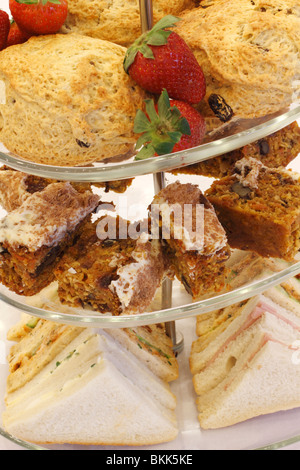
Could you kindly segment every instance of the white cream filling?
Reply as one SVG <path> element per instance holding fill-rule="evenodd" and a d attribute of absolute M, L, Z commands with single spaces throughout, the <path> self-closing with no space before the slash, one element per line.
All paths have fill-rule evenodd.
<path fill-rule="evenodd" d="M 120 267 L 117 271 L 118 279 L 111 282 L 110 287 L 111 290 L 116 293 L 121 303 L 123 310 L 129 306 L 135 291 L 136 285 L 136 280 L 139 274 L 150 262 L 148 254 L 146 251 L 140 251 L 140 245 L 145 243 L 148 238 L 147 233 L 145 238 L 143 234 L 137 241 L 137 245 L 136 249 L 132 252 L 131 257 L 137 262 L 130 263 Z"/>

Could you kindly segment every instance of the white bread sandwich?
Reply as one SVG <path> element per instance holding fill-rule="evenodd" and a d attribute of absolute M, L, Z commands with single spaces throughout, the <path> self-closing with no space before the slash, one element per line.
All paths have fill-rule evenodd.
<path fill-rule="evenodd" d="M 279 272 L 287 267 L 288 265 L 286 261 L 276 258 L 263 258 L 255 253 L 247 251 L 234 250 L 231 255 L 231 256 L 226 265 L 229 271 L 224 292 L 228 291 L 228 289 L 233 290 L 240 287 L 244 287 L 255 280 L 261 280 L 273 275 L 277 272 Z"/>
<path fill-rule="evenodd" d="M 198 397 L 196 401 L 199 413 L 200 426 L 204 429 L 213 429 L 230 426 L 249 419 L 262 415 L 295 408 L 300 406 L 299 391 L 300 381 L 299 364 L 294 364 L 292 358 L 294 353 L 298 355 L 300 351 L 292 353 L 289 344 L 282 344 L 271 338 L 255 353 L 249 350 L 249 354 L 242 367 L 240 361 L 236 365 L 236 370 L 230 374 L 226 380 L 220 383 L 218 387 L 203 395 Z"/>
<path fill-rule="evenodd" d="M 178 432 L 176 416 L 176 398 L 172 392 L 168 383 L 152 372 L 143 361 L 123 347 L 104 330 L 82 329 L 80 334 L 35 375 L 22 386 L 11 392 L 7 391 L 5 398 L 6 409 L 3 414 L 3 425 L 7 432 L 21 439 L 38 444 L 66 443 L 84 445 L 102 445 L 133 446 L 150 445 L 170 441 L 176 438 Z M 21 322 L 18 328 L 11 329 L 10 338 L 19 338 L 19 346 L 26 338 L 27 334 Z"/>
<path fill-rule="evenodd" d="M 198 340 L 193 343 L 190 359 L 190 363 L 197 400 L 200 424 L 203 429 L 213 429 L 232 425 L 260 415 L 294 408 L 300 406 L 299 388 L 300 384 L 300 370 L 296 360 L 299 352 L 300 326 L 300 310 L 293 312 L 282 307 L 265 295 L 260 295 L 251 299 L 213 314 L 211 322 L 205 321 Z"/>
<path fill-rule="evenodd" d="M 10 349 L 7 359 L 9 370 L 6 387 L 7 393 L 11 393 L 22 387 L 33 378 L 72 342 L 75 338 L 81 334 L 84 328 L 70 325 L 66 325 L 35 317 L 28 314 L 22 313 L 20 320 L 17 324 L 11 327 L 7 334 L 7 340 L 15 343 Z"/>
<path fill-rule="evenodd" d="M 152 372 L 166 382 L 171 382 L 177 379 L 179 375 L 178 363 L 173 351 L 173 345 L 171 339 L 167 336 L 164 323 L 163 324 L 151 325 L 121 329 L 117 328 L 104 330 L 127 350 L 145 363 Z"/>
<path fill-rule="evenodd" d="M 294 277 L 286 281 L 285 281 L 279 285 L 273 287 L 264 292 L 264 295 L 271 299 L 275 302 L 282 307 L 287 309 L 291 311 L 296 315 L 300 315 L 300 277 Z"/>

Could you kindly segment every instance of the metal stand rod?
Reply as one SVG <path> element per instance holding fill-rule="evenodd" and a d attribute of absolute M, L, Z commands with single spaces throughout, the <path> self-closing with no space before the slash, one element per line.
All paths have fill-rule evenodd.
<path fill-rule="evenodd" d="M 141 25 L 141 29 L 142 33 L 143 33 L 153 28 L 153 11 L 152 0 L 139 0 L 140 12 Z M 172 308 L 172 281 L 169 279 L 164 279 L 162 286 L 162 309 Z M 166 323 L 166 331 L 167 335 L 171 338 L 173 344 L 174 352 L 179 353 L 183 348 L 183 337 L 179 342 L 176 333 L 176 326 L 174 321 Z M 155 194 L 165 188 L 165 176 L 163 172 L 153 174 L 154 189 Z"/>
<path fill-rule="evenodd" d="M 174 352 L 177 354 L 181 352 L 184 346 L 184 340 L 181 334 L 180 339 L 176 331 L 176 325 L 174 320 L 170 322 L 166 322 L 166 331 L 167 335 L 171 338 L 173 345 Z M 162 297 L 161 308 L 163 309 L 172 308 L 172 298 L 173 284 L 171 279 L 166 278 L 162 284 Z M 155 194 L 157 194 L 160 190 L 164 189 L 166 185 L 164 173 L 160 172 L 153 175 L 154 186 Z"/>
<path fill-rule="evenodd" d="M 153 11 L 152 0 L 139 0 L 140 13 L 141 25 L 141 29 L 142 33 L 143 33 L 153 28 Z"/>

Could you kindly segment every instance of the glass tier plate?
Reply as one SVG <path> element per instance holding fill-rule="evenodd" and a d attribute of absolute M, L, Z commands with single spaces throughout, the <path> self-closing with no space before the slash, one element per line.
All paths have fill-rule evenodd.
<path fill-rule="evenodd" d="M 158 291 L 156 297 L 147 312 L 133 315 L 112 316 L 81 308 L 72 308 L 61 304 L 57 296 L 57 287 L 55 282 L 36 296 L 28 298 L 17 295 L 10 291 L 4 286 L 0 284 L 0 299 L 7 304 L 22 311 L 37 317 L 57 322 L 85 327 L 90 326 L 105 328 L 122 328 L 174 321 L 202 314 L 228 306 L 259 294 L 300 273 L 300 257 L 292 263 L 278 262 L 278 260 L 265 260 L 258 257 L 256 262 L 260 265 L 257 273 L 255 268 L 246 273 L 242 274 L 240 278 L 234 279 L 230 273 L 228 289 L 220 293 L 211 295 L 198 301 L 193 302 L 189 295 L 178 281 L 172 281 L 172 307 L 161 309 L 162 289 Z M 239 251 L 233 252 L 233 258 L 241 256 Z M 235 265 L 230 272 L 235 274 Z"/>
<path fill-rule="evenodd" d="M 90 325 L 103 328 L 119 328 L 173 321 L 209 312 L 238 302 L 251 297 L 300 273 L 300 255 L 292 262 L 288 262 L 257 257 L 248 264 L 248 253 L 234 250 L 228 264 L 230 269 L 227 288 L 223 292 L 215 293 L 194 303 L 179 281 L 172 281 L 172 305 L 168 308 L 162 308 L 162 290 L 159 290 L 151 306 L 146 312 L 140 314 L 115 316 L 101 314 L 91 310 L 71 308 L 61 304 L 57 297 L 57 287 L 55 282 L 36 296 L 30 298 L 16 295 L 0 283 L 0 300 L 20 310 L 38 317 L 58 322 L 83 326 Z M 126 193 L 121 195 L 96 189 L 104 201 L 108 200 L 116 205 L 116 212 L 125 219 L 133 221 L 142 220 L 147 216 L 147 209 L 153 198 L 154 190 L 153 175 L 145 175 L 135 179 L 131 187 L 127 189 Z M 200 176 L 180 175 L 181 183 L 188 182 L 198 184 L 203 192 L 211 185 L 212 179 Z M 248 267 L 246 272 L 236 277 L 232 275 L 245 260 Z M 300 156 L 289 166 L 295 170 L 300 170 Z M 176 181 L 179 177 L 168 173 L 166 177 L 166 184 Z"/>
<path fill-rule="evenodd" d="M 254 119 L 233 119 L 228 123 L 222 125 L 207 135 L 202 145 L 188 150 L 140 161 L 135 161 L 134 156 L 130 158 L 118 158 L 85 167 L 59 167 L 37 164 L 25 160 L 7 151 L 4 146 L 0 146 L 0 162 L 10 167 L 27 173 L 52 179 L 87 182 L 99 182 L 119 180 L 153 173 L 164 172 L 203 161 L 236 149 L 253 142 L 281 129 L 296 120 L 300 117 L 300 104 L 293 104 L 287 109 L 282 110 L 276 114 Z"/>

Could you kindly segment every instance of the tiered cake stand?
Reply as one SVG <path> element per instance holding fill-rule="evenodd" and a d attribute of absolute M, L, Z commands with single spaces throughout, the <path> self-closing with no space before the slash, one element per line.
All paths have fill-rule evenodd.
<path fill-rule="evenodd" d="M 150 200 L 145 201 L 145 209 L 151 201 L 153 195 L 165 186 L 169 172 L 175 169 L 210 159 L 263 138 L 285 127 L 300 118 L 300 104 L 294 104 L 274 115 L 254 120 L 233 120 L 208 136 L 203 144 L 190 150 L 136 162 L 133 158 L 115 163 L 100 163 L 87 167 L 58 167 L 42 165 L 26 161 L 10 153 L 3 147 L 0 153 L 0 162 L 11 168 L 42 177 L 77 182 L 89 182 L 93 183 L 136 178 L 138 188 L 139 178 L 147 179 L 147 190 L 150 196 Z M 135 315 L 123 315 L 119 316 L 103 315 L 93 311 L 73 309 L 52 302 L 51 298 L 45 298 L 38 304 L 16 295 L 0 284 L 0 300 L 14 312 L 25 312 L 35 316 L 57 322 L 85 327 L 110 328 L 122 328 L 159 323 L 166 323 L 168 333 L 173 341 L 175 352 L 183 352 L 185 326 L 181 332 L 176 331 L 177 321 L 184 320 L 245 300 L 283 282 L 283 281 L 300 273 L 300 257 L 291 263 L 283 262 L 281 271 L 269 272 L 257 279 L 248 279 L 246 283 L 235 289 L 194 302 L 176 281 L 165 281 L 151 309 L 147 312 Z M 300 416 L 299 411 L 294 419 L 295 423 L 284 433 L 278 424 L 278 433 L 269 435 L 257 441 L 249 439 L 247 446 L 258 448 L 276 448 L 300 440 L 300 424 L 297 429 Z M 232 430 L 206 434 L 195 448 L 221 448 L 228 435 L 227 448 L 231 448 L 230 443 L 237 437 Z M 152 22 L 152 1 L 140 0 L 142 30 L 150 29 Z M 0 434 L 24 448 L 41 449 L 38 447 L 15 439 L 0 428 Z M 173 449 L 190 448 L 188 441 L 183 444 L 184 438 L 182 433 L 180 442 L 175 442 Z M 243 423 L 241 432 L 249 435 L 254 429 Z M 187 362 L 181 381 L 190 380 Z M 299 156 L 292 164 L 293 169 L 300 171 Z M 0 313 L 0 328 L 2 322 L 5 327 L 6 315 Z M 186 351 L 186 356 L 179 354 L 179 360 L 186 361 L 190 351 Z M 205 178 L 195 177 L 198 183 L 208 184 Z M 269 423 L 270 418 L 265 418 L 263 426 L 275 426 Z M 127 191 L 130 205 L 130 192 L 135 192 L 135 185 Z M 179 389 L 179 399 L 187 399 L 183 395 L 181 385 Z M 185 403 L 185 413 L 191 408 L 192 403 Z M 293 413 L 289 412 L 283 419 L 290 419 Z M 236 443 L 237 448 L 244 445 Z M 193 403 L 192 391 L 190 391 L 191 399 Z M 184 421 L 184 412 L 180 423 Z M 136 200 L 135 194 L 132 201 Z"/>

